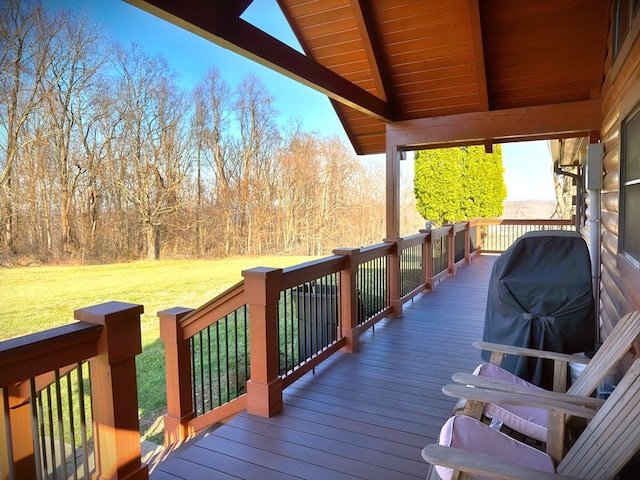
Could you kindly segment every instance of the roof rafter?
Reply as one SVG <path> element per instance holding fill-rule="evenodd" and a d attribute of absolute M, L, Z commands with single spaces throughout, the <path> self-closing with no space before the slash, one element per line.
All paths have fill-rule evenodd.
<path fill-rule="evenodd" d="M 483 39 L 480 13 L 479 4 L 479 0 L 469 0 L 469 9 L 470 23 L 474 53 L 475 70 L 477 81 L 478 91 L 478 95 L 480 102 L 480 108 L 483 110 L 489 110 L 489 104 L 487 83 L 484 54 Z"/>
<path fill-rule="evenodd" d="M 388 103 L 366 91 L 292 48 L 241 19 L 230 14 L 227 7 L 218 8 L 218 1 L 214 4 L 198 0 L 176 2 L 172 0 L 126 0 L 130 3 L 213 42 L 304 84 L 322 93 L 339 102 L 386 122 L 394 121 Z"/>
<path fill-rule="evenodd" d="M 373 81 L 379 96 L 384 100 L 390 104 L 396 104 L 393 100 L 394 93 L 391 90 L 391 84 L 388 73 L 387 66 L 383 61 L 383 57 L 378 37 L 378 33 L 374 27 L 375 23 L 371 17 L 371 13 L 367 8 L 367 4 L 362 0 L 350 0 L 350 2 L 366 56 L 370 67 Z"/>

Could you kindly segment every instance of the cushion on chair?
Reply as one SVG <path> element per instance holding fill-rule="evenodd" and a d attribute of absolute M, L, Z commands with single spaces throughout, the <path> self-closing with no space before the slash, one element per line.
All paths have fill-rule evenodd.
<path fill-rule="evenodd" d="M 441 429 L 439 440 L 440 445 L 454 447 L 485 454 L 493 455 L 518 464 L 543 471 L 555 473 L 554 463 L 551 457 L 545 453 L 525 444 L 521 443 L 506 435 L 491 428 L 485 424 L 473 418 L 461 414 L 450 418 Z M 453 470 L 445 467 L 435 466 L 437 472 L 442 480 L 448 480 L 452 478 Z M 484 479 L 487 477 L 472 477 L 476 480 Z"/>
<path fill-rule="evenodd" d="M 508 427 L 524 435 L 542 442 L 546 442 L 547 438 L 547 425 L 548 413 L 546 409 L 532 407 L 513 405 L 505 405 L 487 404 L 485 407 L 485 412 L 489 417 L 500 421 Z M 502 368 L 493 364 L 487 363 L 481 363 L 473 373 L 479 376 L 507 381 L 539 390 L 541 388 L 522 379 Z"/>

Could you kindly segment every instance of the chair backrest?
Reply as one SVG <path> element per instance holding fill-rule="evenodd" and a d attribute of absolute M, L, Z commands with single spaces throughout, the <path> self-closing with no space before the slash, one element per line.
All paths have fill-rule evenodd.
<path fill-rule="evenodd" d="M 614 477 L 640 448 L 640 359 L 637 359 L 610 396 L 582 433 L 557 467 L 557 473 L 580 478 L 591 479 L 609 479 Z"/>
<path fill-rule="evenodd" d="M 569 389 L 567 393 L 580 396 L 589 396 L 596 390 L 600 382 L 606 377 L 610 370 L 617 366 L 620 361 L 630 350 L 634 342 L 640 334 L 640 311 L 636 311 L 622 317 L 585 368 L 576 381 Z"/>

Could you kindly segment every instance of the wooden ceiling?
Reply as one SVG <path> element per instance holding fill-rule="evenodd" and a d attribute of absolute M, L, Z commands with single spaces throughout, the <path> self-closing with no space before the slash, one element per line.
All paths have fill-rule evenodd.
<path fill-rule="evenodd" d="M 406 145 L 439 146 L 474 143 L 489 144 L 496 142 L 585 135 L 601 126 L 600 96 L 607 53 L 610 0 L 277 0 L 306 54 L 300 54 L 241 19 L 240 15 L 251 4 L 250 0 L 126 0 L 140 7 L 302 82 L 328 95 L 357 154 L 385 153 L 389 132 L 407 127 L 415 132 Z M 469 126 L 484 124 L 478 131 Z M 442 127 L 455 124 L 454 130 Z"/>

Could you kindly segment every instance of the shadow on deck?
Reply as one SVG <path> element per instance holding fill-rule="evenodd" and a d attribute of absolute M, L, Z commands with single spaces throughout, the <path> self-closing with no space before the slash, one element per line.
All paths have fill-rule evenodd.
<path fill-rule="evenodd" d="M 426 479 L 428 466 L 421 458 L 420 451 L 426 444 L 434 442 L 443 423 L 451 414 L 455 401 L 441 393 L 442 386 L 449 382 L 453 373 L 472 370 L 480 361 L 479 352 L 470 345 L 482 337 L 488 283 L 495 256 L 481 256 L 473 258 L 473 263 L 438 285 L 433 293 L 420 295 L 406 305 L 401 319 L 385 319 L 361 337 L 361 348 L 355 355 L 340 352 L 284 391 L 284 412 L 269 419 L 243 413 L 216 429 L 196 438 L 154 467 L 151 478 L 155 480 L 174 479 L 358 479 Z"/>

